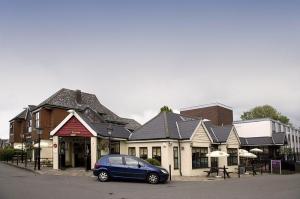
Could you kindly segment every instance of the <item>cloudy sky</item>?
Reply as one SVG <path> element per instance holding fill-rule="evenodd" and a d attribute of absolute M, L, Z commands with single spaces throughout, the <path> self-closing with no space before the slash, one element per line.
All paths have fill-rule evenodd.
<path fill-rule="evenodd" d="M 235 119 L 239 119 L 241 113 L 257 105 L 269 104 L 274 106 L 283 114 L 288 116 L 296 126 L 300 126 L 300 3 L 295 1 L 242 1 L 199 1 L 168 1 L 160 0 L 142 1 L 113 0 L 107 1 L 22 1 L 0 0 L 0 138 L 8 138 L 8 121 L 29 104 L 37 104 L 61 88 L 79 89 L 96 94 L 101 102 L 120 116 L 134 118 L 143 123 L 155 115 L 164 104 L 176 110 L 185 107 L 217 102 L 233 107 Z"/>

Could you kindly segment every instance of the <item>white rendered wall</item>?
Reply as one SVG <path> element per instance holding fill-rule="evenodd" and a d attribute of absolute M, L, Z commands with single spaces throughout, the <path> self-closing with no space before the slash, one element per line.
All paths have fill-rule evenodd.
<path fill-rule="evenodd" d="M 258 121 L 252 122 L 238 123 L 234 124 L 234 125 L 239 136 L 240 137 L 254 137 L 271 136 L 272 134 L 272 128 L 271 121 L 267 120 L 268 121 Z"/>
<path fill-rule="evenodd" d="M 58 154 L 58 136 L 53 136 L 53 147 L 52 146 L 53 152 L 53 169 L 58 169 L 58 157 L 59 159 Z M 54 146 L 54 145 L 56 145 L 56 149 Z"/>

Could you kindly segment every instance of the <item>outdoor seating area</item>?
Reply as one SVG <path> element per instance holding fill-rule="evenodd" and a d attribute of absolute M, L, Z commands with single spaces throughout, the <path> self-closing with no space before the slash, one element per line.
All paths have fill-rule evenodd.
<path fill-rule="evenodd" d="M 214 176 L 217 177 L 221 177 L 223 176 L 224 180 L 227 176 L 227 178 L 230 178 L 230 174 L 234 172 L 229 172 L 228 169 L 228 167 L 227 169 L 224 165 L 224 167 L 210 167 L 210 169 L 206 171 L 203 171 L 207 173 L 207 176 L 205 177 L 212 177 L 213 175 L 211 174 L 215 174 Z M 222 174 L 223 175 L 221 176 L 218 174 Z"/>

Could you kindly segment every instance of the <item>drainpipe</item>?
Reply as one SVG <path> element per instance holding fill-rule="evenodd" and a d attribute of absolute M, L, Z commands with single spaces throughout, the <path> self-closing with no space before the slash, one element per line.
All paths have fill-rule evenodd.
<path fill-rule="evenodd" d="M 181 146 L 179 138 L 178 140 L 178 144 L 179 152 L 178 156 L 180 157 L 178 157 L 180 161 L 179 162 L 179 170 L 180 176 L 182 176 L 181 163 Z"/>

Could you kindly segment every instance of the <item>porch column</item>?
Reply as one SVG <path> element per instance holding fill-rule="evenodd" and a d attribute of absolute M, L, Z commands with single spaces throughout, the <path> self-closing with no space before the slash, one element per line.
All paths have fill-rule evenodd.
<path fill-rule="evenodd" d="M 59 142 L 58 140 L 58 136 L 53 136 L 53 148 L 52 146 L 53 152 L 53 169 L 58 169 L 59 165 L 59 160 L 58 149 L 59 145 L 58 147 Z"/>
<path fill-rule="evenodd" d="M 98 145 L 97 139 L 99 138 L 95 137 L 91 137 L 91 168 L 94 168 L 94 166 L 97 161 L 97 156 L 98 158 L 97 151 L 97 146 L 98 148 L 97 143 Z"/>

